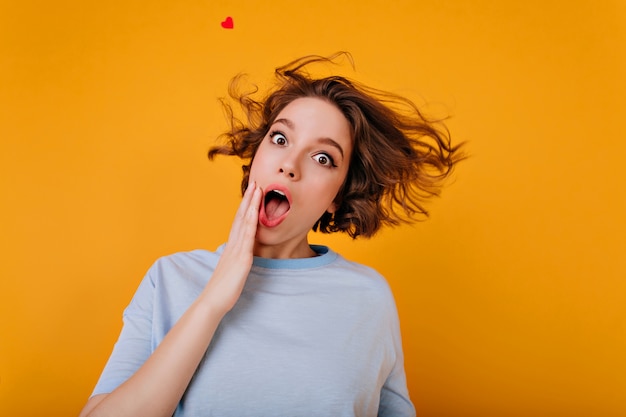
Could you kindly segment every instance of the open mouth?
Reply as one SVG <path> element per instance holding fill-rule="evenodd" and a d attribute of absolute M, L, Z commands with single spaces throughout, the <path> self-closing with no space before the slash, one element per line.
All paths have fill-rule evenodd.
<path fill-rule="evenodd" d="M 260 215 L 260 220 L 263 225 L 269 227 L 275 227 L 283 221 L 290 209 L 291 205 L 288 196 L 284 191 L 276 189 L 271 189 L 265 194 L 262 209 Z"/>

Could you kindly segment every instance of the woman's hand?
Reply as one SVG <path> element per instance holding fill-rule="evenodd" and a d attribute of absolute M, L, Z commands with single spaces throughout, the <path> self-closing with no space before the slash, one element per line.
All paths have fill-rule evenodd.
<path fill-rule="evenodd" d="M 103 394 L 91 397 L 79 416 L 113 416 L 117 417 L 130 416 L 171 416 L 174 412 L 209 344 L 223 316 L 235 305 L 241 294 L 253 260 L 253 250 L 262 195 L 262 190 L 253 183 L 247 189 L 234 219 L 227 244 L 215 270 L 204 290 L 168 333 L 160 344 L 137 372 L 110 394 Z"/>
<path fill-rule="evenodd" d="M 207 297 L 218 314 L 225 314 L 234 306 L 240 296 L 253 261 L 253 251 L 258 222 L 259 213 L 262 196 L 262 190 L 253 181 L 245 192 L 234 219 L 226 245 L 214 272 L 201 297 Z"/>

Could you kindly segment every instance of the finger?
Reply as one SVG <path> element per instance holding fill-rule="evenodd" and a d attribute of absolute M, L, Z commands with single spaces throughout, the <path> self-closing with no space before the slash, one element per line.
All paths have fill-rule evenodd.
<path fill-rule="evenodd" d="M 250 183 L 246 190 L 235 214 L 229 235 L 229 241 L 234 236 L 238 234 L 240 227 L 240 223 L 245 219 L 250 203 L 253 194 L 255 189 L 257 188 L 256 183 L 252 182 L 254 183 Z"/>
<path fill-rule="evenodd" d="M 256 234 L 258 222 L 259 210 L 262 197 L 262 190 L 258 186 L 252 194 L 251 199 L 245 214 L 245 218 L 243 220 L 234 236 L 237 241 L 241 246 L 243 250 L 251 251 L 254 243 L 254 238 Z"/>
<path fill-rule="evenodd" d="M 255 227 L 258 220 L 259 213 L 263 192 L 263 191 L 260 187 L 256 187 L 251 196 L 249 205 L 247 211 L 247 215 L 250 220 L 253 220 Z"/>
<path fill-rule="evenodd" d="M 240 245 L 245 243 L 246 248 L 253 246 L 253 239 L 256 233 L 256 228 L 258 220 L 258 213 L 260 206 L 262 195 L 262 189 L 252 182 L 245 193 L 233 222 L 229 236 L 229 242 L 233 245 Z"/>
<path fill-rule="evenodd" d="M 255 182 L 251 182 L 248 186 L 245 191 L 241 202 L 237 211 L 236 216 L 240 218 L 245 216 L 245 214 L 250 204 L 254 192 L 258 187 Z"/>
<path fill-rule="evenodd" d="M 259 186 L 254 192 L 251 199 L 246 215 L 244 230 L 244 234 L 243 238 L 252 245 L 254 237 L 256 233 L 258 223 L 259 211 L 263 193 Z"/>

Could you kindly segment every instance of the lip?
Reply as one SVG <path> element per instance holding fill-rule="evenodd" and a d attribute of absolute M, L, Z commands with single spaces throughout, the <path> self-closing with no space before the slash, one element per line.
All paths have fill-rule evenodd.
<path fill-rule="evenodd" d="M 282 223 L 285 219 L 291 210 L 292 202 L 292 198 L 290 192 L 288 188 L 280 184 L 271 184 L 263 188 L 263 192 L 262 201 L 259 214 L 259 223 L 266 227 L 270 228 L 275 227 Z M 285 196 L 291 208 L 284 213 L 284 214 L 277 218 L 270 220 L 267 216 L 265 210 L 265 198 L 266 194 L 271 191 L 278 191 L 282 192 Z"/>

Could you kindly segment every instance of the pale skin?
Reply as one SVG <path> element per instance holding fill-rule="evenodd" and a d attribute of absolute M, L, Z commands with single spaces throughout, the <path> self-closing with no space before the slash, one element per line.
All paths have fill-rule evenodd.
<path fill-rule="evenodd" d="M 231 310 L 240 297 L 255 256 L 271 258 L 298 258 L 315 256 L 308 244 L 308 232 L 323 212 L 336 210 L 334 200 L 347 174 L 352 146 L 350 127 L 346 119 L 334 105 L 318 98 L 300 98 L 289 104 L 279 115 L 258 151 L 250 173 L 250 185 L 244 194 L 232 224 L 227 243 L 214 272 L 202 292 L 137 372 L 111 393 L 90 397 L 79 417 L 112 416 L 172 416 L 223 317 Z M 258 221 L 265 187 L 279 186 L 289 193 L 291 208 L 279 225 L 269 227 Z"/>

